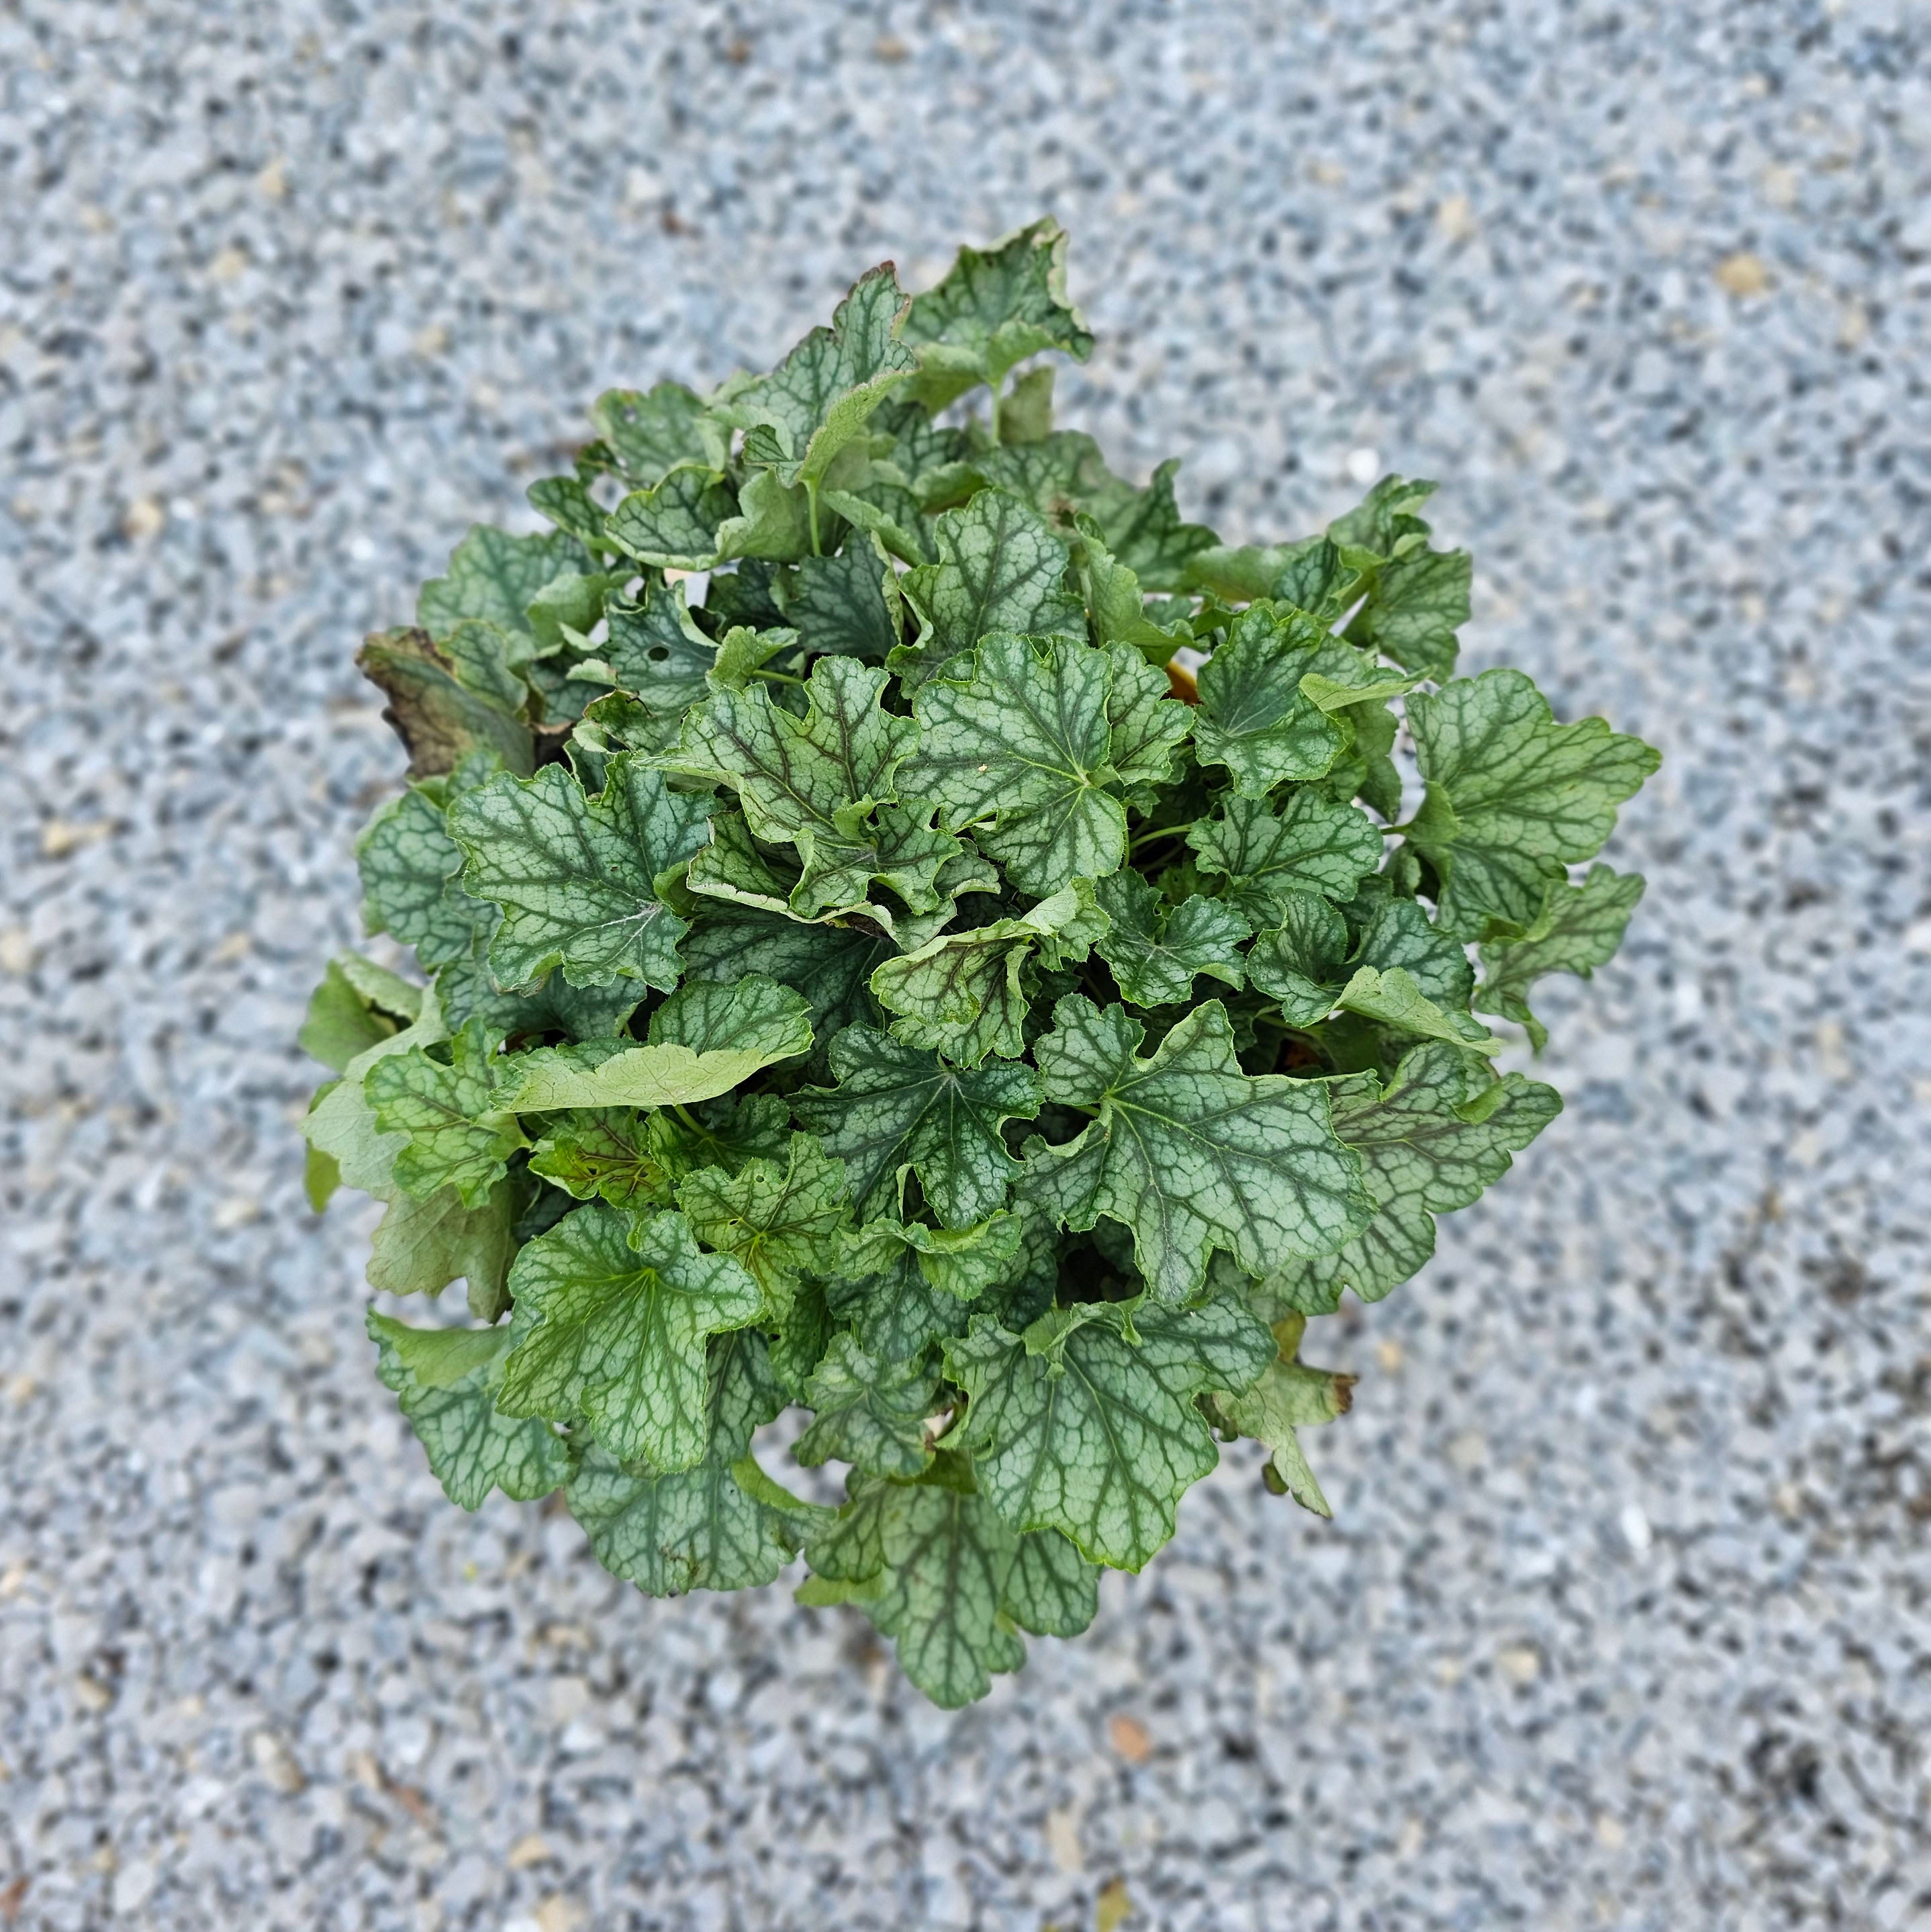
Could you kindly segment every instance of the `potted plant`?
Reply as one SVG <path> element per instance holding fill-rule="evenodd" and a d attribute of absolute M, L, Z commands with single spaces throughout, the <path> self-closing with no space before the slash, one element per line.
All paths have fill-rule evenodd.
<path fill-rule="evenodd" d="M 532 487 L 544 534 L 472 529 L 404 628 L 371 636 L 360 655 L 409 754 L 408 782 L 359 838 L 367 925 L 414 950 L 415 977 L 349 954 L 329 964 L 301 1039 L 333 1071 L 307 1118 L 313 1203 L 343 1182 L 385 1202 L 367 1279 L 397 1296 L 468 1282 L 469 1325 L 367 1318 L 379 1366 L 454 1502 L 561 1493 L 607 1568 L 655 1594 L 768 1584 L 802 1550 L 804 1602 L 859 1605 L 928 1696 L 955 1706 L 1024 1660 L 1021 1631 L 1072 1636 L 1093 1617 L 1099 1566 L 1140 1569 L 1173 1534 L 1179 1500 L 1235 1437 L 1263 1444 L 1268 1486 L 1326 1511 L 1298 1432 L 1345 1409 L 1350 1379 L 1300 1359 L 1309 1322 L 1390 1291 L 1429 1258 L 1437 1214 L 1471 1203 L 1558 1111 L 1549 1087 L 1494 1068 L 1498 1018 L 1543 1039 L 1528 998 L 1545 972 L 1588 973 L 1614 953 L 1643 883 L 1589 861 L 1657 755 L 1594 718 L 1563 724 L 1519 672 L 1453 676 L 1470 559 L 1431 545 L 1424 484 L 1387 478 L 1321 535 L 1231 548 L 1177 512 L 1171 463 L 1141 488 L 1115 476 L 1089 436 L 1052 425 L 1051 350 L 1083 358 L 1092 340 L 1064 288 L 1064 236 L 1045 220 L 977 251 L 913 299 L 879 267 L 769 374 L 604 395 L 573 472 Z M 790 1453 L 850 1469 L 839 1508 L 802 1498 L 753 1453 L 756 1432 L 789 1408 L 808 1417 Z M 1396 753 L 1405 728 L 1420 794 L 1408 800 Z"/>

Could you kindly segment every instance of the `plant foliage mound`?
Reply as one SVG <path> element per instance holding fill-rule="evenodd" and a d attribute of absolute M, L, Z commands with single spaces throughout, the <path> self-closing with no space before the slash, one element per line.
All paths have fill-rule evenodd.
<path fill-rule="evenodd" d="M 407 789 L 378 811 L 358 844 L 367 926 L 413 950 L 418 978 L 349 954 L 330 964 L 301 1039 L 334 1072 L 308 1117 L 312 1199 L 346 1182 L 385 1202 L 367 1279 L 388 1295 L 433 1294 L 463 1277 L 475 1326 L 414 1325 L 371 1312 L 379 1366 L 454 1502 L 561 1494 L 607 1569 L 656 1594 L 769 1584 L 802 1552 L 803 1602 L 858 1605 L 929 1697 L 957 1706 L 1023 1662 L 1022 1632 L 1070 1636 L 1093 1618 L 1099 1567 L 1140 1570 L 1173 1534 L 1179 1501 L 1237 1437 L 1261 1444 L 1268 1488 L 1326 1513 L 1299 1433 L 1345 1410 L 1351 1378 L 1300 1359 L 1308 1321 L 1387 1294 L 1429 1259 L 1438 1214 L 1471 1203 L 1559 1109 L 1550 1088 L 1494 1068 L 1496 1018 L 1544 1037 L 1531 1003 L 1541 975 L 1588 973 L 1614 953 L 1643 883 L 1589 861 L 1657 755 L 1594 718 L 1564 724 L 1521 673 L 1453 675 L 1470 558 L 1431 544 L 1424 484 L 1389 478 L 1320 536 L 1232 548 L 1178 512 L 1171 463 L 1139 487 L 1114 476 L 1088 436 L 1052 426 L 1051 350 L 1084 358 L 1092 340 L 1064 290 L 1063 235 L 1042 221 L 958 264 L 916 298 L 882 266 L 769 374 L 603 395 L 574 470 L 531 488 L 545 533 L 472 529 L 404 628 L 370 637 L 360 656 L 411 756 Z M 778 1481 L 757 1432 L 790 1409 L 797 1462 L 847 1471 L 837 1508 Z M 1411 746 L 1420 796 L 1405 800 L 1396 748 Z"/>

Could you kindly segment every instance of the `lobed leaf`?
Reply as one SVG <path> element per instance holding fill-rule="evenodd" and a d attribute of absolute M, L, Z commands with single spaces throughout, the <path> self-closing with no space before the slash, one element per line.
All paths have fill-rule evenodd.
<path fill-rule="evenodd" d="M 1118 869 L 1126 854 L 1126 812 L 1121 794 L 1132 787 L 1161 784 L 1172 772 L 1172 754 L 1192 725 L 1188 707 L 1166 701 L 1167 681 L 1135 652 L 1119 646 L 1103 650 L 1059 640 L 999 634 L 985 638 L 975 652 L 970 680 L 927 684 L 915 700 L 920 742 L 904 780 L 908 794 L 937 800 L 943 824 L 954 832 L 973 830 L 979 845 L 1021 890 L 1044 897 L 1078 878 L 1096 880 Z"/>
<path fill-rule="evenodd" d="M 1009 1180 L 1019 1170 L 1000 1132 L 1004 1120 L 1033 1118 L 1041 1100 L 1038 1078 L 1029 1068 L 1001 1064 L 969 1070 L 946 1065 L 935 1054 L 901 1043 L 868 1027 L 853 1025 L 835 1037 L 830 1050 L 835 1088 L 805 1089 L 793 1096 L 793 1112 L 802 1126 L 818 1135 L 829 1153 L 844 1160 L 856 1208 L 862 1219 L 899 1212 L 907 1175 L 913 1175 L 943 1226 L 960 1228 L 983 1220 L 1005 1205 Z"/>
<path fill-rule="evenodd" d="M 1522 673 L 1497 669 L 1410 698 L 1407 713 L 1427 793 L 1408 835 L 1441 876 L 1440 916 L 1444 928 L 1466 940 L 1487 937 L 1495 921 L 1527 929 L 1542 916 L 1552 884 L 1564 881 L 1566 865 L 1592 857 L 1613 830 L 1618 808 L 1658 766 L 1660 754 L 1639 740 L 1614 733 L 1600 718 L 1558 724 L 1544 697 Z"/>
<path fill-rule="evenodd" d="M 1024 1192 L 1075 1229 L 1090 1229 L 1102 1214 L 1132 1231 L 1135 1259 L 1156 1300 L 1177 1306 L 1199 1291 L 1213 1249 L 1227 1248 L 1249 1274 L 1264 1275 L 1289 1257 L 1331 1252 L 1361 1230 L 1372 1212 L 1358 1157 L 1336 1137 L 1325 1082 L 1242 1073 L 1224 1006 L 1210 1000 L 1182 1018 L 1147 1061 L 1135 1057 L 1146 1029 L 1119 1008 L 1098 1009 L 1077 994 L 1060 1000 L 1037 1052 L 1045 1097 L 1095 1112 L 1096 1117 L 1075 1140 L 1060 1148 L 1028 1144 Z"/>
<path fill-rule="evenodd" d="M 652 1016 L 646 1045 L 606 1040 L 536 1050 L 517 1056 L 505 1102 L 518 1113 L 541 1113 L 568 1108 L 670 1106 L 707 1100 L 728 1092 L 767 1066 L 808 1052 L 812 1041 L 805 1003 L 797 992 L 756 975 L 727 986 L 712 981 L 690 981 Z"/>
<path fill-rule="evenodd" d="M 1378 1300 L 1425 1264 L 1435 1250 L 1435 1214 L 1468 1205 L 1509 1167 L 1512 1155 L 1528 1144 L 1561 1108 L 1555 1090 L 1513 1073 L 1492 1084 L 1455 1046 L 1429 1042 L 1409 1049 L 1385 1091 L 1373 1073 L 1359 1074 L 1335 1087 L 1334 1132 L 1360 1156 L 1374 1214 L 1368 1223 L 1331 1253 L 1291 1260 L 1270 1279 L 1269 1286 L 1291 1306 L 1308 1313 L 1332 1312 L 1345 1288 L 1365 1300 Z"/>
<path fill-rule="evenodd" d="M 915 298 L 904 320 L 903 340 L 916 353 L 919 374 L 914 387 L 922 401 L 936 411 L 982 382 L 997 392 L 1008 372 L 1018 362 L 1045 349 L 1057 349 L 1083 362 L 1090 352 L 1093 340 L 1067 295 L 1065 277 L 1066 234 L 1049 217 L 1015 231 L 984 250 L 963 247 L 948 274 L 934 288 Z"/>
<path fill-rule="evenodd" d="M 981 1490 L 1014 1529 L 1059 1529 L 1089 1562 L 1138 1570 L 1173 1536 L 1178 1498 L 1218 1462 L 1213 1437 L 1192 1399 L 1202 1388 L 1246 1389 L 1276 1354 L 1267 1328 L 1229 1298 L 1183 1310 L 1105 1301 L 1051 1311 L 1018 1336 L 985 1316 L 975 1317 L 967 1336 L 945 1346 L 946 1371 L 971 1399 L 955 1446 L 970 1450 Z"/>
<path fill-rule="evenodd" d="M 571 1478 L 569 1447 L 547 1420 L 506 1417 L 497 1412 L 494 1398 L 511 1336 L 504 1328 L 418 1329 L 371 1311 L 367 1317 L 367 1332 L 379 1346 L 378 1372 L 385 1385 L 397 1395 L 403 1414 L 423 1445 L 433 1472 L 451 1501 L 469 1511 L 477 1509 L 493 1488 L 520 1502 L 553 1493 Z"/>
<path fill-rule="evenodd" d="M 705 841 L 711 801 L 669 791 L 660 775 L 632 754 L 610 759 L 601 791 L 590 796 L 565 767 L 547 765 L 528 781 L 502 776 L 458 799 L 449 811 L 449 832 L 465 856 L 463 883 L 471 894 L 499 906 L 503 917 L 488 947 L 490 969 L 504 986 L 530 986 L 555 968 L 574 986 L 598 986 L 626 977 L 667 991 L 678 982 L 677 942 L 687 927 L 659 896 L 658 880 L 692 856 Z"/>
<path fill-rule="evenodd" d="M 1382 835 L 1363 812 L 1309 788 L 1291 793 L 1277 816 L 1262 802 L 1230 795 L 1219 816 L 1196 824 L 1186 836 L 1203 871 L 1225 876 L 1225 897 L 1260 929 L 1279 923 L 1288 916 L 1293 896 L 1312 893 L 1344 903 L 1354 897 L 1359 882 L 1381 862 Z"/>
<path fill-rule="evenodd" d="M 1615 956 L 1646 884 L 1641 874 L 1618 875 L 1606 866 L 1594 865 L 1582 884 L 1551 881 L 1541 914 L 1519 938 L 1498 938 L 1480 949 L 1485 976 L 1474 1000 L 1479 1010 L 1501 1015 L 1524 1025 L 1537 1053 L 1546 1045 L 1547 1031 L 1529 1008 L 1526 994 L 1536 979 L 1553 971 L 1570 973 L 1586 979 Z"/>
<path fill-rule="evenodd" d="M 1037 954 L 1055 967 L 1080 961 L 1106 928 L 1107 916 L 1098 910 L 1091 883 L 1079 878 L 1018 917 L 936 938 L 916 950 L 884 962 L 871 974 L 871 988 L 880 1004 L 898 1016 L 889 1028 L 895 1039 L 938 1051 L 956 1066 L 976 1068 L 991 1054 L 1015 1060 L 1025 1050 L 1024 1024 L 1030 1006 L 1021 971 Z"/>
<path fill-rule="evenodd" d="M 620 1461 L 643 1461 L 665 1473 L 692 1468 L 706 1455 L 706 1338 L 755 1322 L 764 1304 L 756 1281 L 734 1258 L 700 1252 L 686 1220 L 677 1213 L 637 1215 L 595 1202 L 577 1209 L 523 1247 L 510 1274 L 514 1342 L 504 1366 L 497 1406 L 505 1416 L 585 1417 L 602 1445 Z"/>
<path fill-rule="evenodd" d="M 1237 988 L 1243 984 L 1246 962 L 1237 948 L 1252 932 L 1246 916 L 1228 902 L 1191 895 L 1176 904 L 1166 903 L 1138 873 L 1123 870 L 1099 882 L 1097 902 L 1109 921 L 1108 932 L 1094 944 L 1111 969 L 1124 1000 L 1142 1007 L 1177 1003 L 1189 998 L 1195 977 L 1204 972 Z"/>
<path fill-rule="evenodd" d="M 693 1431 L 703 1445 L 699 1459 L 687 1468 L 664 1472 L 622 1461 L 601 1441 L 589 1450 L 566 1490 L 566 1501 L 604 1569 L 655 1596 L 676 1595 L 697 1588 L 735 1590 L 772 1582 L 798 1545 L 788 1509 L 772 1508 L 748 1450 L 752 1432 L 782 1406 L 783 1394 L 771 1374 L 765 1340 L 754 1331 L 740 1330 L 711 1341 L 700 1369 Z"/>

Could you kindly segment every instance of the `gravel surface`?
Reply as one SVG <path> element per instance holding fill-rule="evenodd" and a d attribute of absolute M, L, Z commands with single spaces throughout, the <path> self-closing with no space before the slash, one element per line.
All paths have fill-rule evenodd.
<path fill-rule="evenodd" d="M 1931 1916 L 1927 1116 L 1931 1097 L 1927 515 L 1931 494 L 1931 34 L 1906 0 L 1288 8 L 1269 0 L 854 6 L 11 0 L 0 7 L 0 782 L 8 858 L 1 882 L 0 1925 L 178 1928 L 1292 1928 L 1908 1927 Z M 1363 1374 L 1354 1414 L 1311 1441 L 1335 1524 L 1267 1496 L 1242 1451 L 1187 1503 L 1177 1543 L 1142 1578 L 1109 1578 L 1098 1626 L 957 1716 L 925 1707 L 849 1613 L 798 1610 L 787 1591 L 657 1604 L 603 1576 L 568 1517 L 494 1500 L 473 1519 L 445 1504 L 373 1372 L 361 1328 L 367 1211 L 302 1205 L 295 1124 L 314 1073 L 290 1040 L 322 958 L 355 935 L 351 833 L 400 763 L 349 658 L 478 515 L 511 519 L 604 384 L 762 365 L 883 256 L 922 285 L 950 252 L 1051 207 L 1074 232 L 1073 279 L 1102 346 L 1061 398 L 1131 471 L 1184 452 L 1183 503 L 1232 537 L 1297 533 L 1345 506 L 1378 465 L 1446 478 L 1443 524 L 1478 556 L 1473 664 L 1512 662 L 1666 751 L 1610 854 L 1652 880 L 1623 961 L 1549 999 L 1567 1112 L 1408 1290 L 1330 1326 L 1327 1357 Z"/>

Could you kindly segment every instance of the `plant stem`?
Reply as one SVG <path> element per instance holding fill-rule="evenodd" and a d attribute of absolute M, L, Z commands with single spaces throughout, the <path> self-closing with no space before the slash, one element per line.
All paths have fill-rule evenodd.
<path fill-rule="evenodd" d="M 808 482 L 807 487 L 812 552 L 814 556 L 822 555 L 820 530 L 817 490 L 816 483 Z"/>

